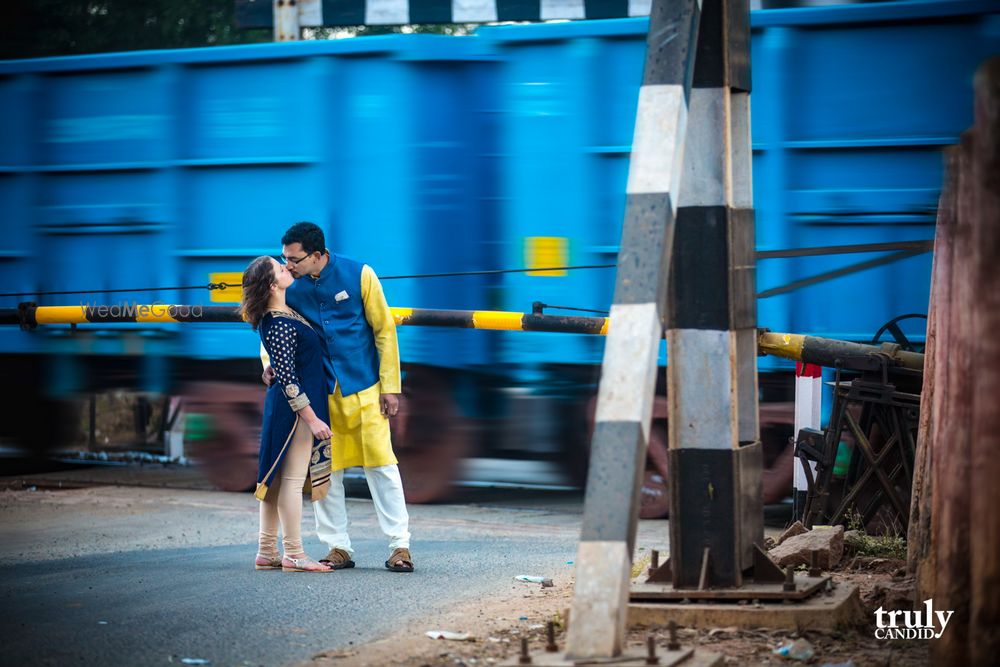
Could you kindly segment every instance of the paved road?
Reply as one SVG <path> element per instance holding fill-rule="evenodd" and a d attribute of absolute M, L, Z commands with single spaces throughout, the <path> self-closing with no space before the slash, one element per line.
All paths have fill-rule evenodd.
<path fill-rule="evenodd" d="M 390 573 L 383 566 L 387 552 L 365 502 L 354 500 L 357 569 L 329 574 L 287 574 L 276 571 L 257 572 L 249 565 L 256 545 L 248 540 L 255 525 L 253 498 L 189 491 L 153 492 L 109 488 L 37 493 L 7 491 L 0 498 L 0 531 L 6 538 L 0 546 L 0 599 L 4 620 L 0 625 L 3 665 L 177 665 L 182 658 L 203 658 L 217 665 L 278 665 L 304 660 L 317 653 L 387 636 L 402 625 L 461 602 L 509 592 L 516 574 L 569 575 L 578 544 L 579 500 L 560 510 L 467 505 L 414 507 L 417 540 L 412 544 L 419 571 L 412 574 Z M 306 548 L 313 555 L 326 550 L 307 529 Z M 156 537 L 140 542 L 143 532 Z"/>

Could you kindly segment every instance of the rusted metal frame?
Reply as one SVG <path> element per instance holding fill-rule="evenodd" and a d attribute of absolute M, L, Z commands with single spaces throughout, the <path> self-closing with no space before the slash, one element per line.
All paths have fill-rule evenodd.
<path fill-rule="evenodd" d="M 904 412 L 900 414 L 900 420 L 903 422 L 902 427 L 902 432 L 905 443 L 906 450 L 910 456 L 910 460 L 915 462 L 916 458 L 916 444 L 913 432 L 916 429 L 911 429 L 909 423 L 918 423 L 910 420 L 906 412 L 915 408 L 901 408 Z M 919 402 L 915 409 L 919 420 Z M 913 472 L 911 468 L 911 473 Z"/>
<path fill-rule="evenodd" d="M 914 455 L 914 451 L 908 451 L 904 437 L 905 427 L 905 420 L 901 412 L 903 408 L 893 405 L 878 412 L 877 417 L 878 422 L 883 429 L 887 429 L 891 436 L 886 441 L 884 448 L 899 447 L 900 461 L 902 465 L 907 479 L 912 479 L 912 463 Z"/>
<path fill-rule="evenodd" d="M 864 395 L 860 398 L 852 399 L 863 403 L 864 408 L 860 427 L 864 433 L 871 433 L 876 424 L 884 435 L 885 440 L 879 453 L 879 460 L 884 460 L 883 451 L 891 452 L 893 448 L 898 446 L 900 460 L 898 465 L 892 469 L 888 476 L 890 480 L 894 480 L 901 470 L 905 471 L 907 481 L 912 479 L 912 465 L 914 452 L 906 446 L 905 442 L 911 439 L 906 426 L 907 422 L 904 411 L 914 409 L 914 404 L 910 401 L 919 401 L 918 396 L 896 391 L 890 384 L 887 388 L 893 391 L 884 391 L 876 401 L 870 396 Z M 879 508 L 871 501 L 861 513 L 866 522 Z M 860 457 L 852 462 L 850 481 L 855 484 L 853 477 L 861 461 Z M 832 522 L 839 521 L 839 514 L 835 514 Z"/>
<path fill-rule="evenodd" d="M 831 515 L 830 522 L 836 524 L 845 516 L 847 511 L 854 502 L 854 500 L 872 477 L 876 468 L 881 465 L 883 461 L 891 451 L 891 448 L 885 447 L 878 454 L 874 464 L 870 464 L 864 471 L 857 480 L 851 484 L 849 492 L 844 496 L 835 512 Z M 889 474 L 889 480 L 895 477 L 895 472 Z"/>
<path fill-rule="evenodd" d="M 816 478 L 815 483 L 809 487 L 803 513 L 803 521 L 806 527 L 811 527 L 825 512 L 828 499 L 829 487 L 832 477 L 836 451 L 840 441 L 840 435 L 843 429 L 842 422 L 848 406 L 847 401 L 838 396 L 834 403 L 833 412 L 824 440 L 824 460 L 817 462 Z M 834 429 L 836 425 L 840 425 L 840 429 Z"/>
<path fill-rule="evenodd" d="M 753 551 L 754 560 L 753 573 L 753 579 L 754 583 L 761 584 L 771 583 L 780 585 L 784 579 L 784 575 L 781 569 L 770 557 L 760 544 L 753 544 Z"/>
<path fill-rule="evenodd" d="M 833 270 L 760 292 L 756 296 L 760 299 L 773 297 L 837 278 L 874 268 L 920 255 L 930 250 L 906 250 L 887 254 L 882 257 L 853 264 L 839 269 Z"/>
<path fill-rule="evenodd" d="M 874 453 L 869 442 L 852 416 L 849 412 L 844 415 L 848 426 L 856 440 L 856 443 L 861 449 L 870 466 L 902 520 L 904 525 L 908 525 L 909 517 L 909 511 L 893 488 L 891 482 L 878 465 L 879 458 Z"/>
<path fill-rule="evenodd" d="M 805 600 L 826 587 L 831 578 L 827 576 L 811 577 L 795 577 L 794 568 L 790 568 L 792 575 L 789 587 L 785 588 L 786 572 L 779 569 L 780 577 L 776 580 L 745 582 L 741 587 L 731 588 L 681 589 L 655 584 L 642 583 L 633 587 L 631 596 L 633 600 L 645 602 L 656 601 L 726 601 L 733 602 L 741 600 L 794 601 Z"/>
<path fill-rule="evenodd" d="M 880 487 L 877 487 L 867 505 L 863 508 L 858 510 L 862 518 L 863 525 L 867 525 L 878 513 L 885 501 L 885 495 Z M 888 476 L 890 480 L 896 479 L 898 475 L 902 472 L 902 468 L 898 463 L 889 471 Z M 837 523 L 846 515 L 846 511 L 844 514 L 836 516 L 830 523 Z"/>
<path fill-rule="evenodd" d="M 892 446 L 898 446 L 899 460 L 889 471 L 887 476 L 890 481 L 895 480 L 903 472 L 903 480 L 907 481 L 912 480 L 913 468 L 913 452 L 909 450 L 905 442 L 912 439 L 909 432 L 905 426 L 906 419 L 903 412 L 909 408 L 893 405 L 891 406 L 881 406 L 877 413 L 878 423 L 882 429 L 892 433 L 891 437 L 883 445 L 884 450 L 879 453 L 880 460 L 884 459 L 883 452 L 891 452 Z M 864 508 L 859 510 L 865 524 L 875 516 L 884 500 L 885 495 L 880 488 L 876 488 L 869 502 Z M 888 431 L 887 415 L 891 418 L 895 424 L 901 424 Z M 841 516 L 837 515 L 831 520 L 836 523 Z M 846 512 L 846 507 L 840 508 Z M 870 475 L 864 480 L 870 479 Z"/>

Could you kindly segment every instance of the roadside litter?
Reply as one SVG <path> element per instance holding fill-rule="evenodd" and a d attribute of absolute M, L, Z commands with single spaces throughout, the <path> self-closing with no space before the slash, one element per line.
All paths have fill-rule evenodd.
<path fill-rule="evenodd" d="M 439 639 L 457 641 L 475 641 L 474 637 L 468 633 L 464 632 L 454 632 L 442 630 L 431 630 L 424 633 L 432 639 Z"/>
<path fill-rule="evenodd" d="M 814 653 L 813 645 L 805 639 L 799 638 L 773 650 L 773 653 L 780 656 L 801 661 L 806 661 L 813 657 Z"/>
<path fill-rule="evenodd" d="M 554 585 L 552 579 L 546 577 L 530 575 L 518 575 L 514 577 L 514 579 L 521 582 L 541 584 L 542 588 L 553 587 Z"/>

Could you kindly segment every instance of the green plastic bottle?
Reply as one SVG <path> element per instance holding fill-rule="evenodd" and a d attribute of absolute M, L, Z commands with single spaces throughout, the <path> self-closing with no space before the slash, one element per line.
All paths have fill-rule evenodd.
<path fill-rule="evenodd" d="M 848 472 L 853 452 L 853 446 L 844 441 L 840 440 L 835 460 L 833 474 L 835 478 L 845 478 Z"/>

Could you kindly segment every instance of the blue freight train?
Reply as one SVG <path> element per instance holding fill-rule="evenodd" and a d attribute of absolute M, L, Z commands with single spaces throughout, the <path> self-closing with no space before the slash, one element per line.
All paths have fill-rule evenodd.
<path fill-rule="evenodd" d="M 351 39 L 0 62 L 0 280 L 4 293 L 38 293 L 31 297 L 3 297 L 2 308 L 30 299 L 42 305 L 129 303 L 227 303 L 234 291 L 143 289 L 232 281 L 253 256 L 277 253 L 279 233 L 293 221 L 312 220 L 326 228 L 331 249 L 369 261 L 383 277 L 502 268 L 613 264 L 616 259 L 647 20 L 630 19 L 484 27 L 471 36 L 397 35 Z M 971 123 L 971 79 L 978 64 L 1000 49 L 1000 5 L 983 0 L 961 0 L 755 11 L 752 15 L 754 189 L 759 250 L 932 239 L 941 175 L 941 152 Z M 597 337 L 405 328 L 399 333 L 410 395 L 409 416 L 397 429 L 401 447 L 411 447 L 411 479 L 427 478 L 426 497 L 436 496 L 464 456 L 489 456 L 487 477 L 501 478 L 501 459 L 550 461 L 557 470 L 582 466 L 586 399 L 593 388 L 604 342 Z M 187 395 L 206 410 L 228 402 L 248 432 L 254 419 L 257 338 L 248 328 L 219 324 L 160 326 L 135 325 L 0 329 L 0 354 L 28 380 L 6 407 L 27 416 L 63 397 L 113 386 Z M 862 341 L 896 314 L 926 311 L 931 257 L 923 254 L 758 301 L 760 327 Z M 528 310 L 534 302 L 606 311 L 614 283 L 613 269 L 384 281 L 391 305 L 430 308 Z M 757 281 L 761 293 L 877 256 L 873 254 L 760 260 Z M 788 366 L 762 358 L 764 392 Z"/>

